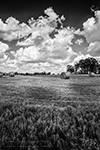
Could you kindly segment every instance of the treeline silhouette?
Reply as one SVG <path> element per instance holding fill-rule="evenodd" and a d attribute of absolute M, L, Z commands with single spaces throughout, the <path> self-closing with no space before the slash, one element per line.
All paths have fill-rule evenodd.
<path fill-rule="evenodd" d="M 36 72 L 32 73 L 26 72 L 27 73 L 14 72 L 10 72 L 8 73 L 4 72 L 0 72 L 0 76 L 7 76 L 11 75 L 9 76 L 20 75 L 27 76 L 40 75 L 55 75 L 53 72 L 53 74 L 50 72 Z"/>
<path fill-rule="evenodd" d="M 51 75 L 51 72 L 40 72 L 28 73 L 30 72 L 22 73 L 16 72 L 13 74 L 18 75 L 23 75 L 27 76 L 40 75 Z"/>

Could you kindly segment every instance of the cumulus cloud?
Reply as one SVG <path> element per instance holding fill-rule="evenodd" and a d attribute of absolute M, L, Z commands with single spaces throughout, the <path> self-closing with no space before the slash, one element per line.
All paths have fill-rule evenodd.
<path fill-rule="evenodd" d="M 83 43 L 83 39 L 78 39 L 74 42 L 78 45 L 81 45 Z"/>
<path fill-rule="evenodd" d="M 94 52 L 99 51 L 100 51 L 100 42 L 96 41 L 98 42 L 90 43 L 87 50 L 89 52 L 96 51 Z"/>
<path fill-rule="evenodd" d="M 0 53 L 3 53 L 10 48 L 9 47 L 7 44 L 0 41 Z"/>
<path fill-rule="evenodd" d="M 100 10 L 94 11 L 95 10 L 91 10 L 94 12 L 94 17 L 88 18 L 83 24 L 83 31 L 80 31 L 79 34 L 84 36 L 85 37 L 88 44 L 89 44 L 88 47 L 85 48 L 86 51 L 87 49 L 87 53 L 90 53 L 85 55 L 88 56 L 90 55 L 92 58 L 92 56 L 97 59 L 100 60 L 100 55 L 99 57 L 100 53 Z M 79 59 L 79 56 L 78 57 Z"/>
<path fill-rule="evenodd" d="M 70 62 L 72 62 L 73 58 L 75 58 L 77 54 L 73 51 L 70 45 L 72 44 L 71 42 L 74 37 L 73 34 L 73 32 L 67 29 L 63 29 L 59 31 L 58 35 L 56 35 L 54 39 L 53 39 L 49 37 L 48 38 L 47 40 L 43 40 L 40 47 L 38 44 L 38 46 L 34 45 L 23 48 L 21 48 L 15 53 L 16 52 L 12 52 L 12 53 L 17 61 L 18 65 L 19 63 L 21 67 L 23 70 L 24 63 L 28 63 L 34 64 L 38 63 L 39 65 L 40 66 L 36 66 L 32 65 L 37 69 L 34 69 L 34 71 L 38 69 L 38 70 L 39 72 L 41 69 L 40 70 L 41 66 L 43 71 L 44 70 L 49 71 L 51 70 L 52 71 L 58 72 L 62 70 L 66 69 L 66 64 Z"/>
<path fill-rule="evenodd" d="M 0 65 L 1 63 L 6 61 L 8 57 L 5 53 L 7 49 L 8 51 L 9 47 L 7 44 L 0 41 Z"/>
<path fill-rule="evenodd" d="M 45 39 L 41 36 L 38 36 L 38 33 L 37 35 L 33 40 L 33 37 L 31 36 L 28 38 L 22 41 L 18 41 L 16 45 L 19 46 L 30 46 L 34 45 L 38 46 L 42 44 L 40 43 Z M 34 35 L 35 37 L 35 32 Z"/>
<path fill-rule="evenodd" d="M 72 46 L 75 33 L 76 34 L 81 34 L 79 29 L 77 30 L 71 27 L 63 27 L 63 22 L 65 18 L 62 14 L 62 16 L 57 15 L 52 8 L 49 8 L 44 11 L 45 16 L 41 16 L 36 19 L 33 18 L 29 19 L 28 23 L 21 23 L 16 19 L 12 17 L 9 17 L 4 23 L 1 19 L 0 22 L 0 38 L 2 38 L 7 41 L 11 41 L 17 39 L 17 43 L 16 46 L 21 46 L 15 51 L 13 50 L 10 52 L 12 56 L 13 54 L 13 59 L 9 58 L 9 56 L 5 54 L 6 50 L 10 47 L 6 47 L 7 45 L 3 49 L 3 46 L 1 46 L 1 50 L 3 54 L 3 58 L 4 56 L 6 61 L 2 62 L 2 67 L 8 68 L 13 70 L 26 71 L 32 72 L 39 71 L 47 71 L 56 72 L 58 73 L 62 71 L 66 71 L 66 65 L 74 60 L 75 61 L 80 57 L 81 59 L 81 56 L 75 52 L 73 51 Z M 79 44 L 79 45 L 83 43 L 83 39 L 79 39 L 74 43 Z M 53 39 L 50 35 L 51 34 L 55 34 L 54 35 Z M 85 34 L 85 28 L 86 24 L 84 27 L 84 36 Z"/>
<path fill-rule="evenodd" d="M 92 42 L 93 44 L 93 42 L 100 41 L 100 11 L 98 10 L 94 12 L 95 17 L 93 17 L 89 18 L 86 22 L 83 23 L 83 27 L 84 31 L 83 29 L 82 33 L 86 38 L 87 42 L 90 43 Z"/>
<path fill-rule="evenodd" d="M 31 46 L 24 48 L 20 48 L 15 54 L 14 52 L 15 59 L 19 62 L 33 61 L 35 61 L 39 59 L 40 57 L 40 53 L 39 53 L 37 48 L 33 46 Z"/>
<path fill-rule="evenodd" d="M 87 49 L 87 53 L 88 51 L 91 55 L 95 56 L 95 57 L 100 55 L 100 42 L 96 41 L 98 42 L 90 43 Z"/>
<path fill-rule="evenodd" d="M 26 48 L 21 48 L 15 53 L 13 53 L 14 56 L 20 66 L 24 69 L 24 65 L 23 62 L 28 63 L 33 63 L 33 66 L 38 63 L 39 65 L 39 66 L 34 66 L 40 70 L 40 66 L 43 68 L 50 71 L 54 70 L 58 71 L 61 68 L 65 69 L 66 68 L 66 64 L 72 61 L 72 59 L 76 57 L 77 54 L 73 51 L 71 47 L 72 43 L 72 39 L 74 38 L 74 32 L 75 32 L 74 28 L 66 27 L 67 28 L 61 27 L 60 29 L 56 29 L 58 21 L 61 25 L 62 24 L 62 20 L 64 20 L 64 16 L 59 17 L 53 10 L 52 8 L 49 8 L 44 11 L 46 15 L 45 17 L 41 16 L 36 20 L 33 18 L 30 19 L 29 22 L 31 29 L 32 32 L 31 33 L 27 38 L 21 41 L 19 40 L 16 45 L 23 46 Z M 56 33 L 53 38 L 52 38 L 48 35 L 54 31 L 56 31 Z"/>
<path fill-rule="evenodd" d="M 2 20 L 1 18 L 0 21 L 0 31 L 13 31 L 18 29 L 19 27 L 18 28 L 19 21 L 12 17 L 9 17 L 5 22 L 5 24 Z"/>
<path fill-rule="evenodd" d="M 8 57 L 5 53 L 1 54 L 0 55 L 0 65 L 1 65 L 7 61 Z"/>
<path fill-rule="evenodd" d="M 49 8 L 44 11 L 45 15 L 46 16 L 42 16 L 38 17 L 39 18 L 35 20 L 34 18 L 29 19 L 29 21 L 28 22 L 31 29 L 31 35 L 23 40 L 21 42 L 20 39 L 17 43 L 17 45 L 21 45 L 26 46 L 33 45 L 35 40 L 39 37 L 40 37 L 40 38 L 45 40 L 49 38 L 49 34 L 53 32 L 54 31 L 58 32 L 57 28 L 58 22 L 62 27 L 62 21 L 65 19 L 63 15 L 61 17 L 55 13 L 53 9 L 51 8 Z"/>
<path fill-rule="evenodd" d="M 44 72 L 44 71 L 48 72 L 52 71 L 50 72 L 56 72 L 54 73 L 60 72 L 58 71 L 62 68 L 59 66 L 59 67 L 47 62 L 43 63 L 42 62 L 40 63 L 27 63 L 20 66 L 20 68 L 18 68 L 18 71 L 21 72 L 27 72 L 28 69 L 28 71 L 33 73 L 34 72 Z"/>
<path fill-rule="evenodd" d="M 3 65 L 9 68 L 12 68 L 16 69 L 17 67 L 17 61 L 14 59 L 12 59 L 8 58 Z"/>
<path fill-rule="evenodd" d="M 50 19 L 53 20 L 57 19 L 58 17 L 58 16 L 54 11 L 52 8 L 46 8 L 48 9 L 44 10 L 44 13 L 49 16 Z"/>
<path fill-rule="evenodd" d="M 10 17 L 6 19 L 5 24 L 2 20 L 1 18 L 0 21 L 0 38 L 4 39 L 5 40 L 10 41 L 24 37 L 29 35 L 31 31 L 31 29 L 28 25 L 24 23 L 19 23 L 21 22 L 17 20 L 13 17 Z"/>
<path fill-rule="evenodd" d="M 18 69 L 19 72 L 27 72 L 28 71 L 33 73 L 34 72 L 42 72 L 47 71 L 45 72 L 59 73 L 66 70 L 66 66 L 64 65 L 59 65 L 61 64 L 57 65 L 51 63 L 45 62 L 44 63 L 42 62 L 40 63 L 29 63 L 21 65 Z"/>
<path fill-rule="evenodd" d="M 80 52 L 79 52 L 75 58 L 73 60 L 71 64 L 73 65 L 77 63 L 82 59 L 85 59 L 89 57 L 93 57 L 89 54 L 87 54 L 85 55 Z"/>
<path fill-rule="evenodd" d="M 30 46 L 26 48 L 20 48 L 19 51 L 18 49 L 16 53 L 13 53 L 14 56 L 17 61 L 21 63 L 22 62 L 27 62 L 32 61 L 33 63 L 38 62 L 38 63 L 41 62 L 39 63 L 43 62 L 47 62 L 51 63 L 50 62 L 54 64 L 63 64 L 68 62 L 72 60 L 70 59 L 77 54 L 74 52 L 73 51 L 71 47 L 67 45 L 68 46 L 63 46 L 59 44 L 60 45 L 54 45 L 50 44 L 52 45 L 46 45 L 40 48 L 39 47 L 31 46 Z"/>

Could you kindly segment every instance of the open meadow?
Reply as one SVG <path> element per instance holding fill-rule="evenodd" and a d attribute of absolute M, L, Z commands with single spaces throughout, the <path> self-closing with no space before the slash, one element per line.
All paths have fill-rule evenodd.
<path fill-rule="evenodd" d="M 71 76 L 71 78 L 67 80 L 61 79 L 59 77 L 35 76 L 26 76 L 6 77 L 0 78 L 0 150 L 45 150 L 99 150 L 100 148 L 100 87 L 100 77 L 93 77 L 93 78 L 85 76 L 79 75 L 81 76 Z"/>
<path fill-rule="evenodd" d="M 55 77 L 35 76 L 17 76 L 13 78 L 10 77 L 6 77 L 0 78 L 0 101 L 3 102 L 8 102 L 21 104 L 30 105 L 41 105 L 50 106 L 55 105 L 59 107 L 62 107 L 66 106 L 69 102 L 71 105 L 71 101 L 73 103 L 81 104 L 79 103 L 99 103 L 100 99 L 100 77 L 96 77 L 92 78 L 87 76 L 83 76 L 81 75 L 79 76 L 73 76 L 69 79 L 68 80 L 60 79 L 59 77 Z"/>

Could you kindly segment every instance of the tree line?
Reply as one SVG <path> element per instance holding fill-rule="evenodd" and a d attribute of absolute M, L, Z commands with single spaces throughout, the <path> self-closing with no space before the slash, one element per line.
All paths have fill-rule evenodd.
<path fill-rule="evenodd" d="M 67 65 L 67 72 L 73 73 L 88 74 L 90 72 L 92 72 L 96 74 L 100 74 L 100 65 L 99 61 L 92 57 L 89 57 L 85 59 L 82 59 L 78 62 L 73 65 Z"/>

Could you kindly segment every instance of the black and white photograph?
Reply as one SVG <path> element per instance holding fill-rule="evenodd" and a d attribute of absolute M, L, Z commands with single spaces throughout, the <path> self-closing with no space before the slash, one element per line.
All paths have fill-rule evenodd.
<path fill-rule="evenodd" d="M 11 1 L 0 1 L 0 150 L 100 150 L 100 0 L 91 1 L 79 0 L 71 1 L 73 0 L 65 1 L 38 1 L 40 0 L 32 1 L 30 0 L 20 1 L 15 0 Z"/>

